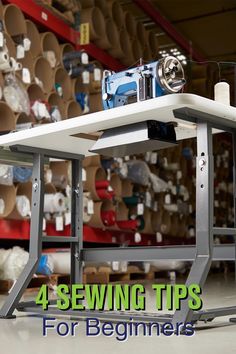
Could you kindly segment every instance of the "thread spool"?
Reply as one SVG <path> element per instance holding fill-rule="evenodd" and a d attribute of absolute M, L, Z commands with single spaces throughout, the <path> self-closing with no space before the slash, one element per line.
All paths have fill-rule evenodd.
<path fill-rule="evenodd" d="M 137 27 L 135 19 L 133 15 L 128 11 L 124 13 L 124 19 L 125 27 L 131 39 L 136 38 L 136 33 Z"/>
<path fill-rule="evenodd" d="M 108 3 L 108 7 L 109 9 L 110 15 L 113 19 L 119 29 L 123 27 L 124 25 L 124 13 L 122 8 L 119 2 L 118 1 L 114 1 L 110 0 Z"/>
<path fill-rule="evenodd" d="M 0 131 L 3 132 L 7 132 L 15 130 L 16 127 L 15 122 L 15 116 L 13 112 L 9 106 L 8 105 L 8 104 L 2 101 L 0 103 Z"/>
<path fill-rule="evenodd" d="M 4 22 L 5 28 L 8 34 L 13 37 L 15 36 L 22 35 L 26 35 L 27 31 L 25 19 L 23 14 L 19 7 L 15 5 L 11 4 L 4 6 L 3 10 Z"/>
<path fill-rule="evenodd" d="M 96 166 L 88 166 L 90 167 L 86 168 L 86 176 L 87 176 L 86 180 L 84 184 L 84 189 L 85 191 L 89 191 L 93 200 L 97 201 L 100 199 L 97 193 L 96 189 L 95 182 L 98 181 L 106 180 L 106 174 L 105 170 L 100 167 Z"/>
<path fill-rule="evenodd" d="M 91 8 L 84 8 L 81 13 L 80 16 L 81 23 L 89 23 L 90 33 L 90 39 L 93 41 L 97 39 L 102 38 L 105 34 L 105 23 L 103 15 L 99 8 L 95 7 Z"/>
<path fill-rule="evenodd" d="M 26 53 L 25 51 L 25 55 L 24 58 L 20 59 L 19 60 L 19 61 L 22 65 L 23 68 L 27 68 L 28 69 L 30 73 L 31 81 L 33 81 L 34 77 L 34 63 L 33 58 L 31 52 L 32 51 L 27 51 Z"/>
<path fill-rule="evenodd" d="M 48 93 L 53 89 L 54 79 L 53 71 L 49 63 L 45 58 L 41 57 L 40 57 L 36 59 L 34 63 L 34 77 L 38 79 L 39 79 L 42 84 L 43 87 L 42 88 L 45 93 Z"/>
<path fill-rule="evenodd" d="M 1 207 L 0 214 L 0 218 L 6 218 L 13 210 L 15 205 L 16 193 L 16 189 L 14 185 L 9 186 L 7 185 L 0 185 L 0 196 L 1 204 L 0 202 Z"/>
<path fill-rule="evenodd" d="M 66 109 L 66 115 L 68 119 L 71 118 L 77 117 L 82 115 L 83 113 L 81 107 L 76 101 L 72 100 L 68 102 L 67 101 L 65 111 Z"/>
<path fill-rule="evenodd" d="M 65 201 L 65 196 L 61 193 L 58 193 L 54 194 L 45 194 L 44 197 L 44 212 L 47 213 L 53 214 L 54 213 L 62 213 L 66 210 Z"/>
<path fill-rule="evenodd" d="M 59 111 L 61 116 L 61 120 L 63 120 L 67 119 L 66 112 L 65 104 L 61 97 L 56 93 L 52 92 L 54 93 L 49 94 L 47 98 L 47 100 L 51 108 L 56 107 Z"/>
<path fill-rule="evenodd" d="M 226 105 L 230 105 L 230 87 L 228 83 L 223 81 L 215 84 L 214 89 L 214 100 L 221 103 Z"/>
<path fill-rule="evenodd" d="M 52 179 L 51 181 L 54 186 L 58 189 L 64 190 L 67 187 L 69 178 L 68 169 L 68 162 L 66 161 L 54 161 L 50 162 L 50 168 L 52 175 Z"/>
<path fill-rule="evenodd" d="M 17 187 L 16 190 L 16 196 L 15 205 L 13 210 L 8 216 L 9 219 L 13 219 L 16 220 L 28 218 L 30 217 L 31 207 L 32 186 L 32 182 L 28 182 L 24 183 L 20 183 Z"/>
<path fill-rule="evenodd" d="M 47 52 L 53 52 L 55 56 L 56 61 L 53 66 L 52 62 L 50 67 L 54 67 L 58 65 L 60 61 L 60 52 L 61 54 L 59 43 L 56 36 L 51 32 L 45 32 L 40 35 L 41 43 L 41 49 L 43 53 L 43 56 L 45 56 Z"/>
<path fill-rule="evenodd" d="M 65 43 L 65 44 L 60 45 L 60 62 L 62 66 L 64 66 L 64 62 L 63 61 L 64 55 L 68 53 L 73 52 L 75 49 L 73 45 L 69 43 Z"/>
<path fill-rule="evenodd" d="M 158 41 L 155 31 L 149 31 L 148 34 L 148 40 L 149 44 L 153 59 L 156 59 L 158 55 L 158 50 L 159 48 Z"/>
<path fill-rule="evenodd" d="M 96 94 L 90 94 L 89 99 L 90 114 L 91 113 L 101 111 L 103 110 L 102 100 L 101 95 L 100 93 Z"/>
<path fill-rule="evenodd" d="M 136 24 L 137 39 L 138 39 L 143 46 L 147 45 L 146 44 L 147 38 L 147 33 L 145 27 L 142 22 L 138 21 Z"/>
<path fill-rule="evenodd" d="M 67 101 L 68 100 L 72 97 L 72 89 L 71 80 L 67 72 L 64 68 L 60 67 L 56 69 L 55 74 L 55 85 L 59 84 L 62 89 L 62 98 Z"/>
<path fill-rule="evenodd" d="M 30 50 L 32 57 L 35 58 L 41 55 L 42 55 L 41 46 L 40 35 L 38 30 L 36 26 L 32 21 L 28 20 L 26 20 L 27 36 L 31 43 Z"/>
<path fill-rule="evenodd" d="M 34 83 L 32 84 L 30 84 L 27 89 L 28 95 L 31 102 L 38 101 L 38 100 L 43 101 L 45 100 L 45 94 L 39 85 L 38 85 Z"/>

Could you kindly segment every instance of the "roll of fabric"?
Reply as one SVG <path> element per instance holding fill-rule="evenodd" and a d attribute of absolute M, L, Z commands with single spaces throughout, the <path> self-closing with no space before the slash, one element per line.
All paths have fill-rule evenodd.
<path fill-rule="evenodd" d="M 111 226 L 115 225 L 116 221 L 116 214 L 114 210 L 110 210 L 106 211 L 101 211 L 101 217 L 103 222 L 105 226 Z"/>
<path fill-rule="evenodd" d="M 14 166 L 13 169 L 13 173 L 14 181 L 16 182 L 23 183 L 27 182 L 31 179 L 32 175 L 32 168 L 16 166 Z"/>
<path fill-rule="evenodd" d="M 60 213 L 65 212 L 66 208 L 65 197 L 62 193 L 58 193 L 54 194 L 45 194 L 44 197 L 44 212 L 47 213 Z"/>

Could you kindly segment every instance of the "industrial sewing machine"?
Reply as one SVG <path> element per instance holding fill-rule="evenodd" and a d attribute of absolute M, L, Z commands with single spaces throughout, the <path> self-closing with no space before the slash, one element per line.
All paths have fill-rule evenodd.
<path fill-rule="evenodd" d="M 118 73 L 113 73 L 106 70 L 104 72 L 102 87 L 102 94 L 103 106 L 105 110 L 126 105 L 130 103 L 142 101 L 172 93 L 178 93 L 183 87 L 185 83 L 184 73 L 182 65 L 176 57 L 168 56 L 155 62 L 138 66 Z M 116 128 L 106 130 L 96 142 L 90 151 L 96 153 L 115 157 L 127 155 L 166 148 L 177 144 L 174 124 L 158 122 L 153 116 L 153 120 L 127 125 Z"/>
<path fill-rule="evenodd" d="M 113 73 L 105 69 L 104 73 L 102 87 L 102 97 L 104 110 L 125 105 L 132 102 L 141 101 L 165 95 L 171 93 L 178 93 L 183 88 L 185 81 L 183 67 L 177 58 L 172 56 L 168 56 L 155 62 L 142 65 L 117 73 Z"/>

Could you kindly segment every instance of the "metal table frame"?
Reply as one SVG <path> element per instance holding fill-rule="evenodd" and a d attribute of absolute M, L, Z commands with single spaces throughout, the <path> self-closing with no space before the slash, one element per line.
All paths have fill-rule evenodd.
<path fill-rule="evenodd" d="M 32 216 L 31 220 L 29 260 L 23 271 L 10 292 L 0 312 L 0 318 L 14 318 L 13 313 L 15 309 L 19 311 L 46 314 L 65 314 L 75 317 L 85 317 L 90 316 L 105 319 L 118 319 L 129 320 L 131 316 L 137 320 L 168 322 L 175 324 L 179 322 L 195 322 L 199 320 L 210 321 L 216 317 L 236 314 L 236 306 L 194 312 L 188 308 L 188 299 L 184 300 L 180 311 L 176 311 L 173 315 L 161 315 L 145 313 L 116 312 L 104 311 L 61 311 L 55 308 L 55 300 L 50 302 L 50 306 L 46 312 L 32 302 L 20 302 L 23 293 L 37 269 L 41 255 L 43 242 L 69 242 L 71 249 L 71 283 L 82 283 L 82 261 L 94 262 L 122 260 L 142 261 L 164 259 L 188 260 L 193 262 L 191 269 L 186 282 L 187 286 L 194 283 L 204 286 L 212 261 L 217 260 L 236 261 L 236 249 L 235 244 L 214 246 L 213 235 L 236 235 L 236 218 L 234 228 L 221 228 L 213 227 L 214 183 L 214 166 L 212 146 L 212 129 L 215 128 L 232 133 L 234 145 L 233 151 L 234 157 L 234 207 L 236 198 L 236 124 L 223 119 L 188 108 L 181 108 L 173 111 L 175 117 L 191 122 L 195 122 L 197 126 L 197 153 L 196 176 L 196 245 L 188 246 L 144 247 L 112 248 L 83 248 L 83 211 L 82 166 L 83 155 L 64 153 L 19 145 L 11 147 L 14 152 L 33 154 Z M 44 162 L 46 157 L 52 157 L 71 160 L 72 164 L 72 221 L 71 226 L 72 232 L 71 237 L 42 237 L 44 189 Z"/>

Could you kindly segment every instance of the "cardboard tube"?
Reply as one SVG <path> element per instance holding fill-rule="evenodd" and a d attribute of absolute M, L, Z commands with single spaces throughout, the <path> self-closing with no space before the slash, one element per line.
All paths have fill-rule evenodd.
<path fill-rule="evenodd" d="M 27 36 L 27 38 L 31 41 L 31 45 L 30 49 L 32 57 L 35 58 L 41 55 L 42 55 L 41 46 L 40 35 L 38 30 L 36 26 L 32 21 L 28 20 L 26 20 Z"/>
<path fill-rule="evenodd" d="M 97 93 L 99 94 L 90 94 L 89 98 L 90 112 L 91 113 L 101 111 L 103 110 L 102 101 L 101 93 Z"/>
<path fill-rule="evenodd" d="M 155 60 L 158 56 L 158 52 L 159 48 L 158 41 L 156 34 L 156 32 L 154 31 L 149 31 L 148 34 L 148 40 L 149 44 L 152 54 L 152 55 Z"/>
<path fill-rule="evenodd" d="M 110 185 L 112 188 L 114 192 L 116 197 L 121 197 L 122 193 L 122 183 L 120 177 L 116 174 L 112 174 L 111 177 L 110 181 Z"/>
<path fill-rule="evenodd" d="M 125 197 L 131 197 L 133 194 L 133 185 L 131 181 L 127 179 L 123 179 L 125 180 L 122 180 L 122 195 L 123 199 Z"/>
<path fill-rule="evenodd" d="M 14 185 L 9 186 L 7 185 L 0 185 L 0 201 L 1 199 L 3 204 L 3 208 L 1 211 L 0 218 L 6 218 L 13 210 L 15 205 L 16 195 L 16 189 Z"/>
<path fill-rule="evenodd" d="M 146 46 L 144 46 L 143 53 L 143 57 L 145 61 L 151 61 L 153 57 L 152 58 L 152 53 L 149 45 L 148 42 Z"/>
<path fill-rule="evenodd" d="M 124 13 L 124 19 L 125 27 L 131 39 L 136 38 L 136 32 L 137 28 L 136 21 L 133 15 L 128 11 Z"/>
<path fill-rule="evenodd" d="M 169 212 L 165 211 L 163 211 L 162 216 L 160 232 L 163 234 L 169 234 L 171 226 L 171 220 Z"/>
<path fill-rule="evenodd" d="M 49 51 L 51 51 L 55 54 L 56 62 L 56 66 L 59 64 L 60 60 L 60 48 L 59 43 L 56 36 L 51 32 L 45 32 L 40 35 L 41 43 L 41 49 L 43 53 L 45 53 Z"/>
<path fill-rule="evenodd" d="M 101 228 L 104 229 L 105 227 L 103 223 L 101 218 L 101 214 L 102 202 L 95 202 L 94 205 L 94 213 L 91 218 L 89 222 L 88 223 L 89 226 L 97 228 Z"/>
<path fill-rule="evenodd" d="M 32 182 L 28 182 L 26 183 L 21 183 L 17 186 L 16 191 L 16 202 L 13 210 L 8 216 L 9 219 L 14 219 L 16 220 L 29 218 L 30 216 L 31 205 L 32 187 Z"/>
<path fill-rule="evenodd" d="M 27 89 L 27 90 L 29 97 L 30 101 L 33 102 L 37 100 L 44 101 L 45 99 L 45 94 L 39 85 L 38 85 L 34 83 L 30 85 L 29 85 Z"/>
<path fill-rule="evenodd" d="M 62 97 L 65 101 L 69 100 L 72 96 L 72 88 L 71 81 L 70 77 L 65 69 L 61 67 L 60 67 L 55 70 L 55 77 L 54 82 L 55 80 L 55 85 L 59 84 L 61 86 L 62 90 Z"/>
<path fill-rule="evenodd" d="M 101 159 L 100 155 L 93 155 L 95 156 L 90 156 L 86 157 L 83 161 L 83 168 L 86 168 L 90 166 L 96 166 L 101 167 Z"/>
<path fill-rule="evenodd" d="M 134 57 L 133 57 L 131 41 L 130 40 L 128 34 L 126 30 L 121 30 L 120 33 L 120 45 L 124 55 L 121 59 L 122 63 L 126 65 L 132 65 L 134 62 Z"/>
<path fill-rule="evenodd" d="M 89 206 L 88 208 L 89 203 L 92 199 L 91 200 L 91 196 L 89 192 L 85 192 L 84 194 L 83 192 L 83 222 L 87 224 L 91 220 L 92 216 L 92 214 L 89 214 Z"/>
<path fill-rule="evenodd" d="M 102 38 L 106 34 L 104 17 L 100 9 L 96 7 L 92 7 L 94 8 L 85 8 L 81 11 L 80 18 L 80 22 L 83 23 L 89 23 L 90 29 L 90 39 L 93 41 L 97 39 Z"/>
<path fill-rule="evenodd" d="M 124 25 L 124 13 L 122 8 L 119 2 L 120 1 L 109 0 L 108 2 L 108 6 L 110 14 L 110 15 L 113 19 L 119 29 L 123 27 Z"/>
<path fill-rule="evenodd" d="M 29 117 L 26 113 L 22 112 L 23 113 L 18 113 L 16 116 L 16 124 L 32 123 L 36 122 L 35 121 L 34 117 L 32 116 L 34 115 L 29 115 Z"/>
<path fill-rule="evenodd" d="M 94 0 L 94 5 L 100 9 L 103 14 L 106 18 L 110 16 L 110 13 L 109 8 L 107 3 L 109 2 L 106 0 Z"/>
<path fill-rule="evenodd" d="M 179 224 L 180 220 L 179 219 L 179 215 L 176 214 L 172 214 L 170 220 L 171 220 L 171 224 L 169 232 L 169 235 L 172 236 L 177 237 L 179 232 Z"/>
<path fill-rule="evenodd" d="M 15 121 L 15 116 L 13 112 L 9 106 L 5 102 L 1 101 L 0 104 L 0 131 L 5 132 L 3 131 L 8 132 L 16 129 Z"/>
<path fill-rule="evenodd" d="M 63 59 L 65 54 L 72 52 L 75 50 L 74 46 L 70 43 L 65 43 L 61 45 L 60 46 L 60 62 L 63 67 L 64 65 Z"/>
<path fill-rule="evenodd" d="M 59 189 L 64 189 L 67 187 L 68 183 L 69 176 L 68 172 L 68 162 L 66 161 L 54 161 L 50 162 L 50 167 L 52 174 L 52 182 L 55 187 Z"/>
<path fill-rule="evenodd" d="M 49 182 L 51 183 L 46 183 L 45 186 L 45 194 L 55 194 L 57 192 L 56 188 L 53 183 Z"/>
<path fill-rule="evenodd" d="M 179 222 L 178 236 L 181 237 L 186 237 L 187 233 L 187 218 L 183 216 L 184 217 L 180 217 Z"/>
<path fill-rule="evenodd" d="M 76 98 L 76 94 L 84 92 L 85 93 L 89 93 L 89 85 L 87 84 L 83 84 L 82 80 L 82 76 L 80 74 L 77 78 L 72 80 L 72 95 L 75 99 Z"/>
<path fill-rule="evenodd" d="M 100 167 L 96 166 L 91 166 L 87 168 L 86 169 L 86 180 L 84 184 L 84 190 L 90 191 L 92 199 L 96 201 L 100 200 L 100 198 L 99 198 L 96 190 L 95 183 L 97 181 L 106 180 L 106 174 L 105 170 Z"/>
<path fill-rule="evenodd" d="M 145 27 L 141 21 L 138 21 L 136 24 L 137 28 L 136 26 L 137 38 L 143 46 L 145 46 L 147 41 L 147 33 Z"/>
<path fill-rule="evenodd" d="M 150 210 L 146 208 L 145 207 L 144 216 L 143 214 L 145 225 L 144 230 L 143 228 L 142 233 L 149 234 L 153 234 L 154 232 L 152 226 L 152 219 L 151 221 L 152 214 Z"/>
<path fill-rule="evenodd" d="M 34 78 L 34 63 L 33 58 L 31 52 L 32 51 L 29 51 L 25 52 L 25 57 L 21 59 L 17 60 L 22 64 L 22 68 L 27 68 L 29 70 L 31 78 L 31 82 Z"/>
<path fill-rule="evenodd" d="M 26 35 L 27 32 L 25 19 L 23 14 L 19 7 L 15 5 L 11 4 L 4 6 L 3 10 L 4 22 L 5 28 L 8 34 L 11 36 Z"/>
<path fill-rule="evenodd" d="M 10 57 L 16 58 L 16 49 L 14 41 L 12 39 L 8 33 L 4 33 L 4 37 L 5 37 L 6 44 L 9 54 Z"/>
<path fill-rule="evenodd" d="M 36 59 L 34 63 L 34 77 L 39 79 L 42 83 L 44 92 L 49 93 L 53 88 L 54 82 L 54 78 L 53 71 L 49 63 L 45 58 L 41 57 L 40 57 Z"/>
<path fill-rule="evenodd" d="M 107 200 L 103 202 L 102 201 L 101 212 L 101 216 L 103 224 L 107 227 L 111 227 L 115 226 L 116 220 L 115 208 L 112 202 Z"/>
<path fill-rule="evenodd" d="M 95 3 L 94 5 L 94 0 L 80 0 L 80 3 L 83 9 L 85 8 L 89 8 L 94 7 Z"/>
<path fill-rule="evenodd" d="M 3 20 L 3 6 L 1 1 L 0 6 L 0 20 Z"/>
<path fill-rule="evenodd" d="M 65 109 L 66 111 L 66 117 L 68 118 L 72 118 L 80 116 L 83 114 L 81 107 L 76 101 L 72 100 L 68 102 L 67 101 Z"/>
<path fill-rule="evenodd" d="M 151 216 L 151 218 L 152 228 L 154 232 L 161 232 L 162 218 L 162 211 L 156 211 L 158 212 L 153 212 Z"/>
<path fill-rule="evenodd" d="M 134 60 L 137 61 L 142 58 L 143 58 L 143 54 L 142 47 L 139 41 L 135 39 L 132 42 L 132 49 Z"/>
<path fill-rule="evenodd" d="M 62 121 L 63 120 L 67 119 L 66 110 L 65 104 L 61 97 L 56 93 L 52 93 L 48 95 L 47 100 L 49 104 L 49 105 L 53 107 L 53 106 L 57 107 L 60 112 L 61 116 Z"/>
<path fill-rule="evenodd" d="M 116 213 L 116 217 L 117 221 L 123 221 L 128 220 L 129 212 L 129 210 L 126 205 L 123 201 L 121 201 L 117 204 Z"/>

